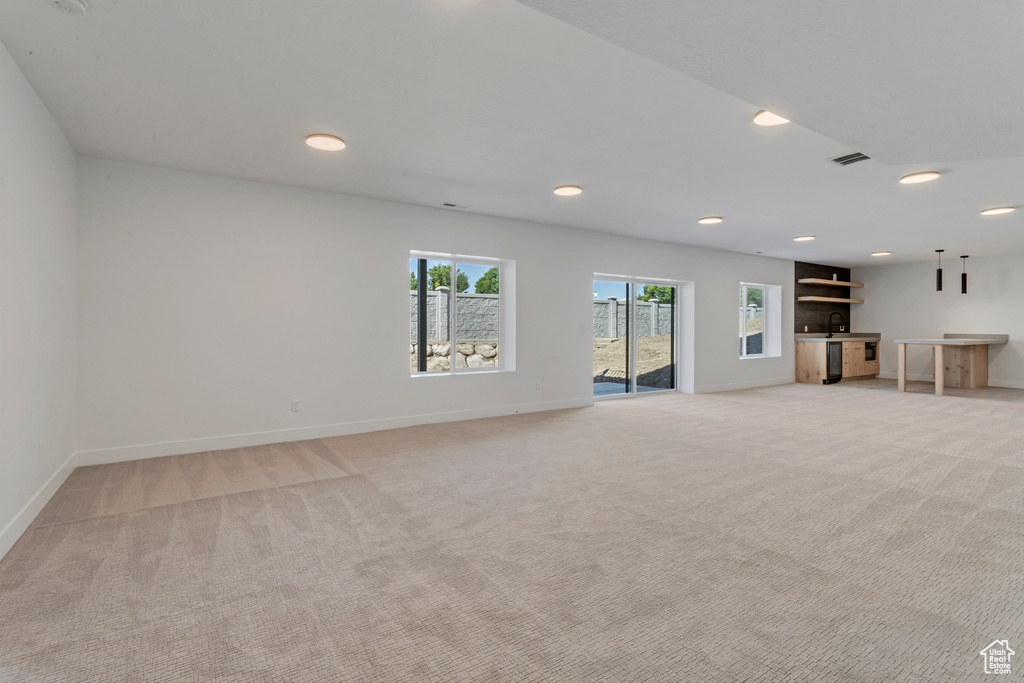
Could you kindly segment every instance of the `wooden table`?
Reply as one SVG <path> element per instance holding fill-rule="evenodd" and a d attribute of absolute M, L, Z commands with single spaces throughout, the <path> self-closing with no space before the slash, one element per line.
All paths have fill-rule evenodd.
<path fill-rule="evenodd" d="M 935 394 L 940 396 L 944 394 L 945 386 L 968 388 L 988 387 L 988 346 L 995 344 L 1006 344 L 1009 340 L 1009 335 L 987 335 L 947 334 L 941 339 L 897 339 L 898 355 L 898 391 L 906 392 L 906 348 L 908 344 L 921 345 L 929 345 L 934 347 L 934 362 Z"/>

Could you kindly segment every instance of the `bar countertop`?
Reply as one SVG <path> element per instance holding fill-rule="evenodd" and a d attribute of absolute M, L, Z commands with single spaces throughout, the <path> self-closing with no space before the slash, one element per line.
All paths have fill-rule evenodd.
<path fill-rule="evenodd" d="M 827 337 L 825 333 L 797 333 L 795 336 L 795 342 L 816 342 L 867 341 L 880 341 L 881 336 L 880 333 L 837 333 L 831 338 Z"/>
<path fill-rule="evenodd" d="M 901 344 L 959 346 L 982 345 L 995 345 L 1008 343 L 1009 339 L 1009 335 L 948 335 L 940 339 L 896 339 L 894 343 Z"/>

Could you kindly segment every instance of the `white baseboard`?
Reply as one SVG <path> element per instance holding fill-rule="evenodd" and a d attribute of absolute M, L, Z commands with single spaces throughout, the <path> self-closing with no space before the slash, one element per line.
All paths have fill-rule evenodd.
<path fill-rule="evenodd" d="M 694 389 L 694 394 L 714 393 L 718 392 L 748 389 L 794 383 L 796 379 L 791 375 L 788 376 L 743 382 L 722 384 L 698 386 Z"/>
<path fill-rule="evenodd" d="M 1024 381 L 989 378 L 989 386 L 1003 388 L 1024 389 Z M 915 381 L 934 382 L 934 379 L 930 373 L 920 373 L 915 375 L 908 375 L 907 379 Z M 878 374 L 878 378 L 893 379 L 897 379 L 897 373 L 893 372 L 883 372 Z"/>
<path fill-rule="evenodd" d="M 302 440 L 322 438 L 426 424 L 502 416 L 523 413 L 589 406 L 593 405 L 593 399 L 589 398 L 573 399 L 435 413 L 297 428 L 136 445 L 79 451 L 75 460 L 75 466 L 86 466 L 119 462 L 146 458 L 167 456 Z"/>
<path fill-rule="evenodd" d="M 934 380 L 930 373 L 921 373 L 917 374 L 908 374 L 907 379 L 913 381 L 918 381 L 933 382 Z M 877 374 L 877 378 L 888 379 L 897 379 L 897 373 L 893 372 L 881 372 Z"/>
<path fill-rule="evenodd" d="M 60 468 L 52 475 L 15 516 L 0 532 L 0 560 L 4 557 L 22 535 L 69 476 L 76 466 L 76 453 L 72 453 Z"/>
<path fill-rule="evenodd" d="M 995 387 L 1005 388 L 1024 389 L 1024 381 L 1018 380 L 1004 380 L 989 378 L 989 385 Z"/>

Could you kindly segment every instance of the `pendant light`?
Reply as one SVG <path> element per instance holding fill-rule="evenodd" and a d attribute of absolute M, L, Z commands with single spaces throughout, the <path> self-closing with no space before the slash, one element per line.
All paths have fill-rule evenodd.
<path fill-rule="evenodd" d="M 945 251 L 942 249 L 935 250 L 938 255 L 938 267 L 936 271 L 936 291 L 942 292 L 942 277 L 941 258 L 941 254 Z"/>
<path fill-rule="evenodd" d="M 961 280 L 961 284 L 962 294 L 967 294 L 967 284 L 966 263 L 966 259 L 970 256 L 964 255 L 961 257 L 963 264 L 963 270 Z"/>

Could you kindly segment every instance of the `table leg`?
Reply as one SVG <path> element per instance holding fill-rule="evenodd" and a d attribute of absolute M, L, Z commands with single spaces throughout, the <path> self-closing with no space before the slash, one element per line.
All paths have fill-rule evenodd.
<path fill-rule="evenodd" d="M 945 378 L 944 357 L 944 345 L 936 345 L 934 357 L 935 389 L 935 393 L 938 397 L 944 395 Z"/>
<path fill-rule="evenodd" d="M 988 365 L 989 347 L 986 345 L 977 345 L 969 348 L 973 350 L 972 359 L 972 374 L 973 382 L 971 388 L 982 388 L 988 386 Z"/>
<path fill-rule="evenodd" d="M 906 344 L 900 343 L 902 344 L 898 344 L 898 392 L 906 392 Z"/>

